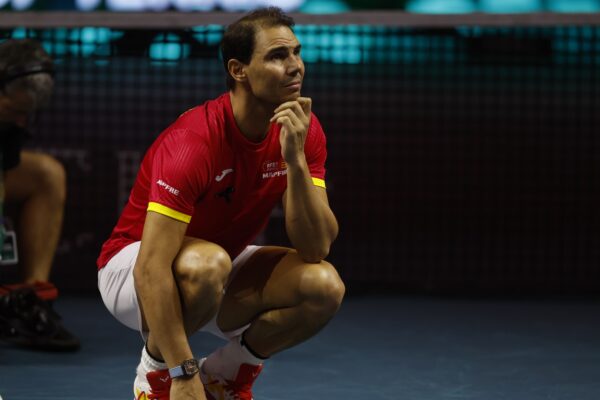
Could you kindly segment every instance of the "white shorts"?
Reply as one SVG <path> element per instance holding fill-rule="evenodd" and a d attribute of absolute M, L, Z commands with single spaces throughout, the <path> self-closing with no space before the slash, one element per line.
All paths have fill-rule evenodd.
<path fill-rule="evenodd" d="M 106 266 L 98 271 L 98 286 L 103 302 L 111 314 L 120 322 L 132 329 L 137 330 L 147 339 L 147 332 L 143 331 L 141 314 L 134 283 L 133 271 L 138 254 L 141 242 L 138 241 L 130 244 L 110 259 Z M 216 316 L 199 331 L 209 332 L 226 340 L 242 333 L 248 326 L 229 332 L 222 332 L 216 325 Z M 237 270 L 262 246 L 248 246 L 233 261 L 229 282 Z"/>

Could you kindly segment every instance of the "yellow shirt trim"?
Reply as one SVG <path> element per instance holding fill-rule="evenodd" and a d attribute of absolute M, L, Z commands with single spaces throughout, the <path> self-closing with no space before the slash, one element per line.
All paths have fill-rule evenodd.
<path fill-rule="evenodd" d="M 149 202 L 147 210 L 155 212 L 172 218 L 181 222 L 190 223 L 191 219 L 191 216 L 177 211 L 155 202 Z"/>
<path fill-rule="evenodd" d="M 325 181 L 323 179 L 312 177 L 312 180 L 314 185 L 319 187 L 326 188 Z"/>

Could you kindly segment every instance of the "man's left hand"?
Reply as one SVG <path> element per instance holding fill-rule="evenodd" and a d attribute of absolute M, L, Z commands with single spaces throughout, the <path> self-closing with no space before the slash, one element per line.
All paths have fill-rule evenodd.
<path fill-rule="evenodd" d="M 270 121 L 281 125 L 280 138 L 281 150 L 283 159 L 289 164 L 297 163 L 299 157 L 304 156 L 304 145 L 310 122 L 312 99 L 305 97 L 299 97 L 294 101 L 290 101 L 282 104 L 274 110 L 274 115 Z"/>

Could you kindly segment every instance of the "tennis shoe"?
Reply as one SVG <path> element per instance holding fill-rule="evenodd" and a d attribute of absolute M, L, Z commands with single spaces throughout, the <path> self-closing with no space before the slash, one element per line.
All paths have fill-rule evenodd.
<path fill-rule="evenodd" d="M 12 290 L 4 290 L 0 297 L 0 340 L 13 345 L 38 350 L 64 352 L 78 351 L 80 347 L 80 341 L 62 325 L 62 320 L 59 314 L 54 310 L 50 301 L 40 298 L 34 289 L 25 287 Z"/>
<path fill-rule="evenodd" d="M 146 382 L 137 375 L 134 384 L 134 400 L 169 400 L 170 389 L 171 385 L 171 380 L 168 369 L 163 370 L 151 371 L 146 374 Z"/>
<path fill-rule="evenodd" d="M 207 400 L 253 400 L 252 391 L 252 385 L 260 373 L 263 367 L 262 365 L 256 365 L 242 364 L 239 369 L 235 380 L 229 380 L 217 375 L 204 373 L 202 366 L 205 360 L 205 358 L 200 361 L 200 376 L 204 386 Z"/>

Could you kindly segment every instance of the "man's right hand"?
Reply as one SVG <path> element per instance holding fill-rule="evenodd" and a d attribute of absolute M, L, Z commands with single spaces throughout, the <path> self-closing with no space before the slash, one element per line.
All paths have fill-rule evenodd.
<path fill-rule="evenodd" d="M 170 395 L 170 400 L 206 400 L 206 398 L 203 385 L 198 374 L 188 379 L 181 379 L 177 378 L 172 380 L 171 384 Z"/>

